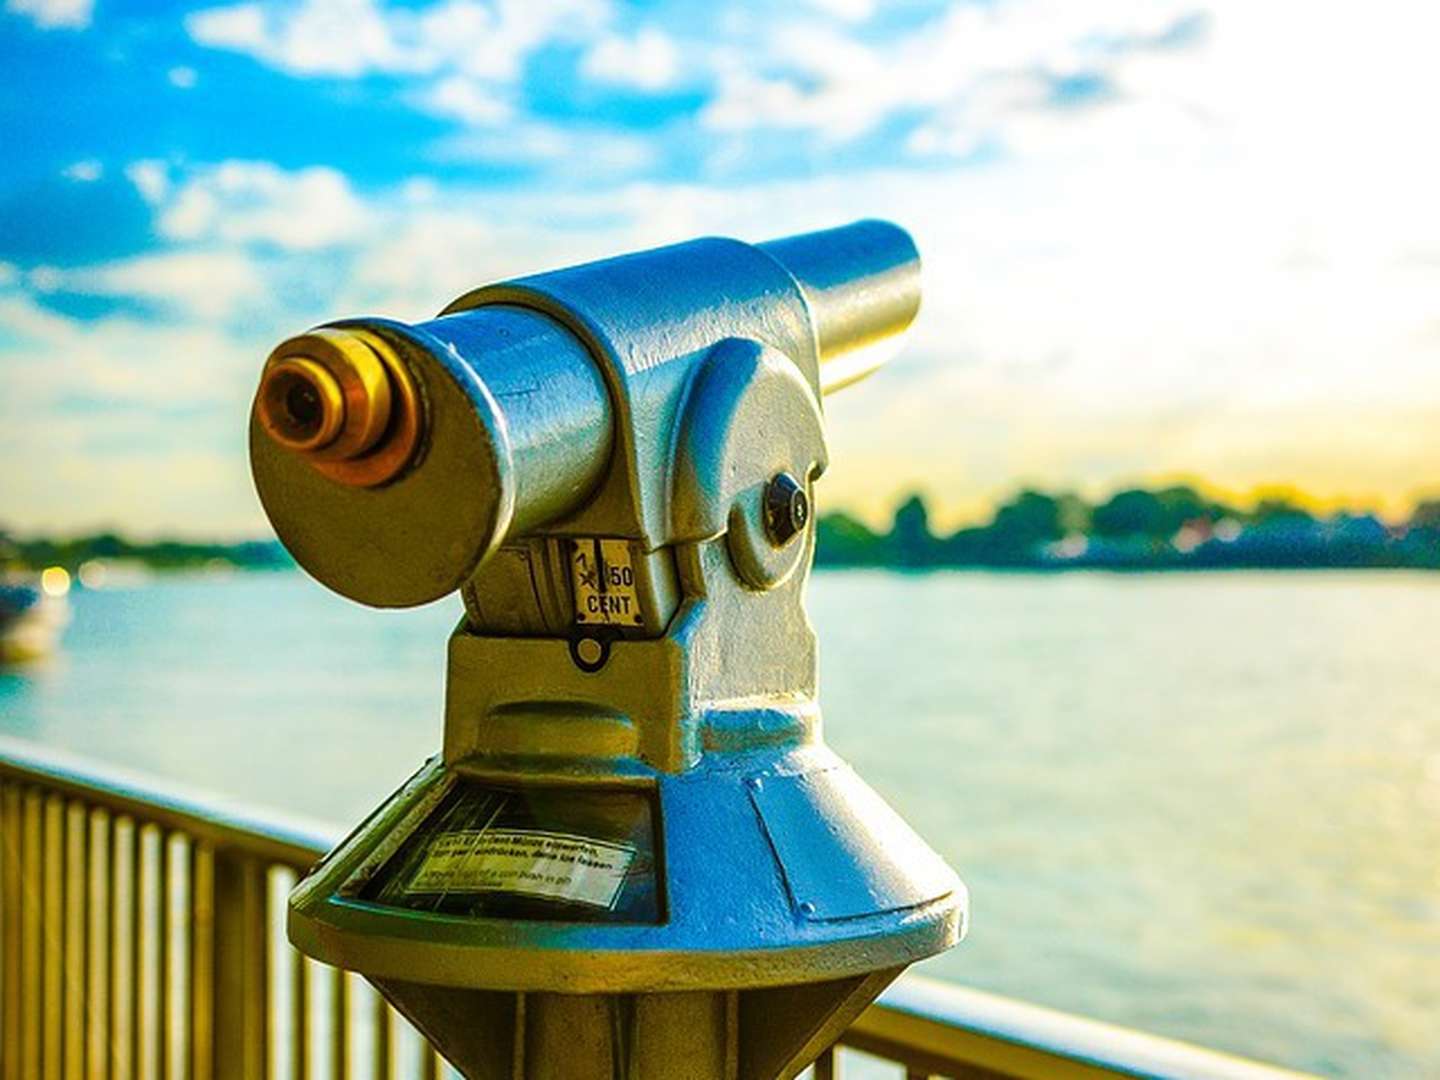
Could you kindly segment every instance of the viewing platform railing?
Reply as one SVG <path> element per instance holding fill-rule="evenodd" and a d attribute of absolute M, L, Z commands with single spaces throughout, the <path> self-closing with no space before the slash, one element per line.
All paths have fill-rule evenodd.
<path fill-rule="evenodd" d="M 341 836 L 334 828 L 244 809 L 8 738 L 0 738 L 0 1080 L 415 1080 L 449 1073 L 440 1058 L 362 979 L 304 959 L 283 938 L 284 896 L 295 879 Z M 862 1015 L 842 1039 L 843 1047 L 889 1062 L 894 1077 L 975 1080 L 1121 1077 L 1297 1080 L 1301 1074 L 907 974 Z M 815 1080 L 838 1077 L 848 1053 L 829 1052 L 814 1066 Z"/>

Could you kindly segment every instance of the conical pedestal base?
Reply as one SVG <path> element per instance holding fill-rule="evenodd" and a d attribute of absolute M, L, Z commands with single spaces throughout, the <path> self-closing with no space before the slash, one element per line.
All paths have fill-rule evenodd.
<path fill-rule="evenodd" d="M 375 981 L 382 994 L 421 1031 L 468 1080 L 753 1080 L 789 1080 L 814 1061 L 904 969 L 895 968 L 851 978 L 758 990 L 598 995 L 480 991 L 395 981 Z"/>

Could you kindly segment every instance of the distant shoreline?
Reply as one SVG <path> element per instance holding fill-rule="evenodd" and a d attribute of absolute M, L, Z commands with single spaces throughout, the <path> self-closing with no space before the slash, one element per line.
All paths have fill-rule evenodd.
<path fill-rule="evenodd" d="M 1024 490 L 997 508 L 990 522 L 939 536 L 932 530 L 927 505 L 918 494 L 899 504 L 888 532 L 878 532 L 842 512 L 818 519 L 817 566 L 871 566 L 912 570 L 934 568 L 1052 572 L 1087 570 L 1134 573 L 1216 570 L 1279 570 L 1440 569 L 1440 502 L 1420 502 L 1406 522 L 1388 523 L 1369 513 L 1340 513 L 1317 518 L 1292 499 L 1270 498 L 1247 510 L 1228 505 L 1182 485 L 1159 490 L 1127 489 L 1096 505 L 1072 494 Z"/>
<path fill-rule="evenodd" d="M 989 565 L 933 564 L 921 566 L 882 564 L 817 562 L 813 571 L 818 574 L 870 571 L 920 577 L 933 574 L 960 573 L 1006 577 L 1055 577 L 1089 575 L 1117 577 L 1270 574 L 1297 575 L 1310 574 L 1319 575 L 1353 573 L 1376 574 L 1407 573 L 1428 574 L 1440 570 L 1440 566 L 1420 565 L 1328 565 L 1298 564 L 1294 565 L 1170 566 L 1163 565 L 1126 567 L 1099 565 Z"/>
<path fill-rule="evenodd" d="M 867 568 L 906 571 L 941 569 L 1042 573 L 1100 570 L 1115 573 L 1167 573 L 1215 570 L 1440 570 L 1440 501 L 1419 503 L 1406 522 L 1386 523 L 1370 513 L 1340 513 L 1317 518 L 1292 499 L 1265 499 L 1250 510 L 1229 506 L 1182 485 L 1158 490 L 1127 489 L 1094 506 L 1075 495 L 1023 490 L 997 508 L 990 522 L 938 536 L 931 528 L 927 505 L 915 494 L 899 503 L 889 530 L 881 533 L 841 511 L 820 516 L 816 523 L 816 568 Z M 276 538 L 228 543 L 169 539 L 134 541 L 112 532 L 67 538 L 10 536 L 0 529 L 0 573 L 34 573 L 56 565 L 85 581 L 86 569 L 153 573 L 214 570 L 280 570 L 294 568 L 295 562 Z"/>
<path fill-rule="evenodd" d="M 869 570 L 914 574 L 952 571 L 1010 575 L 1060 575 L 1089 572 L 1121 575 L 1259 572 L 1440 571 L 1440 540 L 1418 544 L 1386 544 L 1372 550 L 1256 552 L 1243 548 L 1154 555 L 1148 558 L 1022 557 L 991 561 L 946 561 L 935 558 L 880 558 L 888 537 L 876 537 L 876 549 L 861 558 L 841 558 L 819 546 L 814 568 L 819 572 Z M 104 579 L 114 583 L 137 577 L 245 572 L 282 573 L 300 569 L 278 541 L 250 541 L 234 545 L 168 543 L 158 558 L 140 550 L 114 555 L 97 553 L 86 543 L 45 541 L 25 545 L 22 551 L 0 561 L 0 576 L 33 575 L 58 565 L 83 584 Z"/>

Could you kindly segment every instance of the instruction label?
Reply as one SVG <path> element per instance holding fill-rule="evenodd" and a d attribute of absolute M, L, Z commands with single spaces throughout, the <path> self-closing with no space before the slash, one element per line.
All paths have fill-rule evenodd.
<path fill-rule="evenodd" d="M 411 894 L 502 892 L 564 900 L 607 909 L 613 907 L 636 852 L 633 846 L 569 834 L 526 830 L 469 830 L 444 833 L 432 840 L 421 866 L 405 889 Z"/>
<path fill-rule="evenodd" d="M 574 541 L 572 552 L 572 574 L 574 590 L 576 622 L 580 624 L 637 626 L 643 624 L 629 542 L 622 539 L 585 538 Z"/>

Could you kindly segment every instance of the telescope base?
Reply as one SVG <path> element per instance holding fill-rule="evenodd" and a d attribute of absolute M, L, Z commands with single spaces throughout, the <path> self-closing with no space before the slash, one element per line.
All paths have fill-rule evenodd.
<path fill-rule="evenodd" d="M 390 980 L 373 980 L 381 993 L 427 1037 L 468 1080 L 671 1080 L 789 1080 L 811 1064 L 902 971 L 903 967 L 843 979 L 757 990 L 595 995 L 469 990 Z"/>

